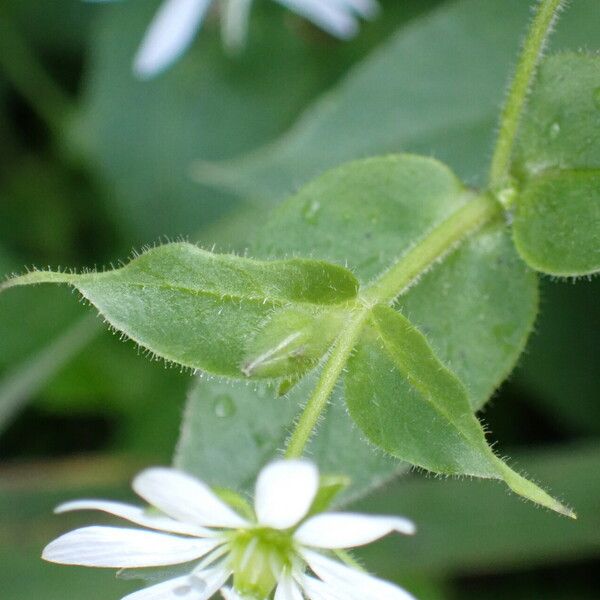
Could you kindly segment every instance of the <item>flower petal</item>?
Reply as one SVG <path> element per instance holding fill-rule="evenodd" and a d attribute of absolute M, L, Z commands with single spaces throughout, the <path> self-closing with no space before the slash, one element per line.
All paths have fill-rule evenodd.
<path fill-rule="evenodd" d="M 309 20 L 332 35 L 342 39 L 349 39 L 355 36 L 358 31 L 358 24 L 356 18 L 348 11 L 343 9 L 338 3 L 326 2 L 322 0 L 276 0 L 281 4 L 293 11 Z"/>
<path fill-rule="evenodd" d="M 66 512 L 84 510 L 95 510 L 105 512 L 127 520 L 131 522 L 148 528 L 172 533 L 202 537 L 212 537 L 214 532 L 196 525 L 179 522 L 166 516 L 149 514 L 145 509 L 136 506 L 118 502 L 99 500 L 78 500 L 62 504 L 55 509 L 56 514 L 61 514 Z"/>
<path fill-rule="evenodd" d="M 327 549 L 335 549 L 348 548 L 368 544 L 394 531 L 406 534 L 413 534 L 416 529 L 414 524 L 409 520 L 401 517 L 383 516 L 374 516 L 361 514 L 343 513 L 318 514 L 307 520 L 297 531 L 294 536 L 299 543 L 309 546 Z"/>
<path fill-rule="evenodd" d="M 133 593 L 126 596 L 121 600 L 207 600 L 213 596 L 224 584 L 229 577 L 231 573 L 223 568 L 216 568 L 208 571 L 200 572 L 194 572 L 188 575 L 172 579 Z"/>
<path fill-rule="evenodd" d="M 393 584 L 346 566 L 339 562 L 325 557 L 315 552 L 305 551 L 303 556 L 312 570 L 319 577 L 334 591 L 346 600 L 393 600 L 415 600 L 413 596 L 399 587 Z"/>
<path fill-rule="evenodd" d="M 278 585 L 275 593 L 274 600 L 303 600 L 303 597 L 299 587 L 290 576 L 285 576 L 284 574 Z"/>
<path fill-rule="evenodd" d="M 63 564 L 97 567 L 119 568 L 150 567 L 177 564 L 200 558 L 223 542 L 219 539 L 183 538 L 165 534 L 134 529 L 94 526 L 72 531 L 51 542 L 44 550 L 42 558 L 48 561 Z"/>
<path fill-rule="evenodd" d="M 235 528 L 247 526 L 249 524 L 212 492 L 206 484 L 180 471 L 166 468 L 151 468 L 139 474 L 133 482 L 133 489 L 149 503 L 175 519 L 184 522 L 201 526 Z"/>
<path fill-rule="evenodd" d="M 338 590 L 336 590 L 324 582 L 314 578 L 307 576 L 303 578 L 302 584 L 305 592 L 310 600 L 354 600 L 342 596 Z"/>
<path fill-rule="evenodd" d="M 319 475 L 316 466 L 308 461 L 300 460 L 280 460 L 269 464 L 261 472 L 256 483 L 255 508 L 259 523 L 276 529 L 287 529 L 298 523 L 307 513 L 317 493 L 319 484 Z"/>
<path fill-rule="evenodd" d="M 190 45 L 212 0 L 165 0 L 161 6 L 149 27 L 134 60 L 134 70 L 137 76 L 144 78 L 152 77 L 167 67 L 179 57 Z"/>
<path fill-rule="evenodd" d="M 209 596 L 198 596 L 198 593 L 203 591 L 205 586 L 201 581 L 196 581 L 190 575 L 174 578 L 166 581 L 146 588 L 125 596 L 122 600 L 180 600 L 193 595 L 193 600 L 199 600 L 211 597 Z"/>
<path fill-rule="evenodd" d="M 225 47 L 236 52 L 245 46 L 248 32 L 248 25 L 252 0 L 228 0 L 224 7 L 224 11 L 221 17 L 222 23 L 222 36 Z"/>
<path fill-rule="evenodd" d="M 238 592 L 231 588 L 223 588 L 222 587 L 221 592 L 222 595 L 225 600 L 244 600 L 244 599 Z"/>

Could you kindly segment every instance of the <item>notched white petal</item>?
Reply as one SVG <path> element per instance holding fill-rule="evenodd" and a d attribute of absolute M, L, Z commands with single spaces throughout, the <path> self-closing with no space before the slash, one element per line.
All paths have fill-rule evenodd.
<path fill-rule="evenodd" d="M 360 546 L 370 543 L 393 532 L 408 534 L 414 534 L 416 530 L 415 525 L 408 519 L 390 516 L 376 516 L 348 513 L 323 513 L 315 516 L 307 520 L 298 530 L 295 534 L 295 539 L 303 545 L 326 549 L 339 549 Z"/>
<path fill-rule="evenodd" d="M 151 468 L 141 473 L 134 479 L 133 489 L 150 504 L 176 520 L 205 527 L 214 527 L 237 528 L 247 526 L 248 523 L 219 498 L 206 484 L 178 470 L 166 468 Z"/>
<path fill-rule="evenodd" d="M 123 503 L 103 500 L 77 500 L 62 504 L 54 510 L 58 514 L 72 511 L 91 510 L 104 512 L 127 520 L 133 523 L 156 530 L 185 535 L 190 535 L 200 537 L 212 537 L 215 533 L 196 525 L 184 523 L 158 514 L 152 514 L 143 508 Z"/>
<path fill-rule="evenodd" d="M 396 585 L 344 565 L 338 561 L 330 559 L 318 553 L 310 551 L 304 551 L 303 556 L 314 573 L 332 589 L 338 591 L 344 600 L 416 600 L 411 594 Z"/>
<path fill-rule="evenodd" d="M 212 0 L 165 0 L 153 20 L 147 31 L 134 60 L 134 72 L 141 78 L 151 77 L 162 71 L 178 58 L 190 45 Z"/>
<path fill-rule="evenodd" d="M 42 558 L 48 561 L 63 564 L 109 568 L 129 568 L 163 566 L 183 563 L 203 557 L 223 542 L 218 539 L 183 538 L 166 534 L 133 529 L 97 526 L 92 526 L 69 532 L 50 543 L 44 550 Z"/>
<path fill-rule="evenodd" d="M 260 473 L 256 484 L 255 503 L 255 508 L 259 524 L 278 529 L 287 529 L 297 524 L 308 512 L 317 493 L 319 484 L 319 475 L 316 466 L 308 461 L 300 460 L 280 460 L 267 465 Z"/>

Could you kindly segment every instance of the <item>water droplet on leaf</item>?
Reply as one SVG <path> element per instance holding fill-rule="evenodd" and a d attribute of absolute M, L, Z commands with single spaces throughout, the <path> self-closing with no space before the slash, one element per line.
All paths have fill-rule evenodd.
<path fill-rule="evenodd" d="M 555 122 L 551 125 L 550 130 L 550 138 L 552 139 L 556 139 L 560 133 L 561 129 L 561 125 L 557 122 Z"/>
<path fill-rule="evenodd" d="M 222 394 L 224 395 L 219 395 L 215 398 L 213 406 L 215 415 L 220 418 L 225 418 L 230 417 L 234 415 L 236 411 L 236 407 L 233 400 L 230 396 Z"/>
<path fill-rule="evenodd" d="M 320 202 L 315 200 L 310 200 L 312 201 L 307 202 L 304 208 L 303 213 L 304 218 L 310 223 L 316 223 L 318 219 L 318 214 L 320 210 L 321 206 Z"/>

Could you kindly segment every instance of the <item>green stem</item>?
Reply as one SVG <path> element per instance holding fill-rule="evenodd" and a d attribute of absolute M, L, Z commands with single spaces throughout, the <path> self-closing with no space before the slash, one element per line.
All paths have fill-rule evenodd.
<path fill-rule="evenodd" d="M 68 97 L 47 72 L 18 30 L 14 22 L 5 9 L 0 11 L 0 69 L 6 78 L 54 133 L 59 134 L 63 127 L 65 117 L 72 112 L 71 102 Z"/>
<path fill-rule="evenodd" d="M 372 305 L 391 302 L 412 284 L 436 262 L 440 259 L 472 232 L 493 218 L 500 215 L 502 211 L 501 205 L 489 195 L 482 195 L 476 197 L 465 205 L 432 231 L 419 243 L 408 252 L 364 292 L 363 299 Z"/>
<path fill-rule="evenodd" d="M 526 103 L 529 90 L 547 39 L 551 31 L 558 12 L 565 0 L 541 0 L 537 11 L 524 44 L 514 78 L 511 84 L 506 102 L 502 113 L 498 137 L 491 164 L 489 178 L 490 188 L 495 191 L 499 190 L 506 185 L 509 178 L 511 156 L 522 113 Z"/>
<path fill-rule="evenodd" d="M 357 309 L 348 325 L 338 339 L 324 367 L 316 387 L 309 399 L 290 439 L 285 454 L 285 458 L 297 458 L 302 455 L 316 425 L 327 404 L 329 398 L 347 362 L 361 332 L 365 321 L 371 311 L 367 308 L 362 307 Z"/>

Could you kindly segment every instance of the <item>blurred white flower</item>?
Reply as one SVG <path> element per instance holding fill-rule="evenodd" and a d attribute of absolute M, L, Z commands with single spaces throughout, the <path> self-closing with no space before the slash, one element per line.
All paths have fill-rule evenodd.
<path fill-rule="evenodd" d="M 44 551 L 43 558 L 56 563 L 109 568 L 133 568 L 154 567 L 199 561 L 187 575 L 176 577 L 126 596 L 123 600 L 207 600 L 220 590 L 226 600 L 267 599 L 274 593 L 274 600 L 409 600 L 413 597 L 398 587 L 345 564 L 335 556 L 343 549 L 368 544 L 392 532 L 411 534 L 416 530 L 413 523 L 405 518 L 347 513 L 312 513 L 320 486 L 318 470 L 312 463 L 303 460 L 275 461 L 262 470 L 256 484 L 254 516 L 243 517 L 221 499 L 205 483 L 174 469 L 152 468 L 141 473 L 133 482 L 133 489 L 155 508 L 150 511 L 123 503 L 98 500 L 79 500 L 57 507 L 59 513 L 76 510 L 101 510 L 152 530 L 103 526 L 86 527 L 66 534 L 49 544 Z"/>
<path fill-rule="evenodd" d="M 253 0 L 164 0 L 146 33 L 134 61 L 134 71 L 140 78 L 149 78 L 164 70 L 182 55 L 190 45 L 208 10 L 213 3 L 219 1 L 221 5 L 222 27 L 224 42 L 229 48 L 239 48 L 244 44 L 247 32 L 249 14 Z M 370 19 L 376 16 L 379 10 L 378 0 L 273 0 L 309 20 L 332 35 L 342 39 L 350 39 L 359 31 L 359 18 Z M 87 0 L 96 2 L 105 0 Z"/>

